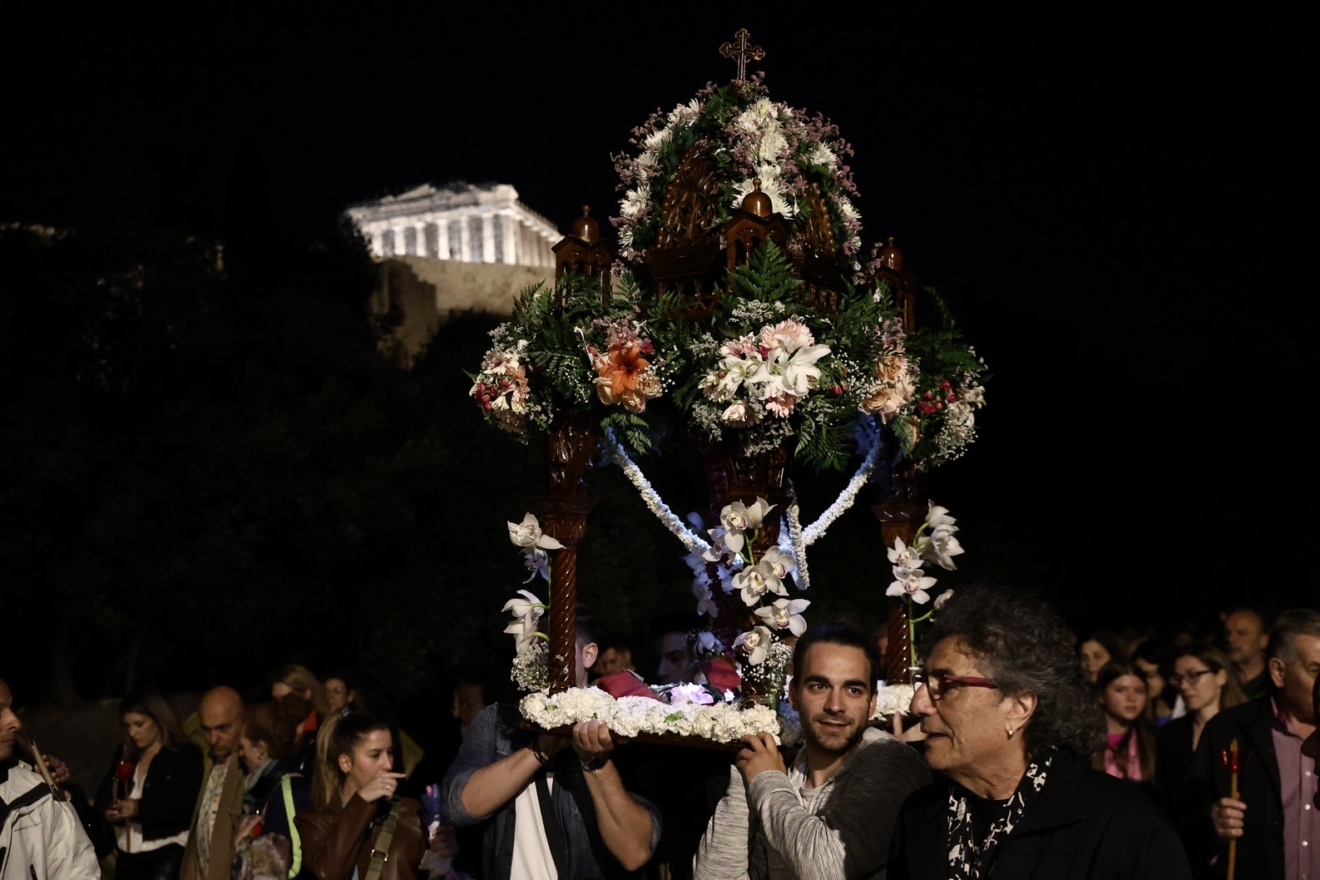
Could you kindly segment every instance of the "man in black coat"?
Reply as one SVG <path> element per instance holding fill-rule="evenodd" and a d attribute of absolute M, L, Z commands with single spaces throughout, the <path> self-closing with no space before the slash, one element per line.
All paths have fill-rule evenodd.
<path fill-rule="evenodd" d="M 911 711 L 920 716 L 928 764 L 946 778 L 911 795 L 899 815 L 888 872 L 888 880 L 952 880 L 1036 878 L 1067 880 L 1189 880 L 1191 875 L 1181 841 L 1137 787 L 1092 769 L 1088 761 L 1098 746 L 1102 728 L 1098 710 L 1071 649 L 1071 636 L 1058 618 L 1040 599 L 999 589 L 977 588 L 957 593 L 940 612 L 926 637 L 930 647 L 917 680 Z"/>
<path fill-rule="evenodd" d="M 1281 615 L 1272 632 L 1267 651 L 1271 696 L 1222 711 L 1206 725 L 1194 760 L 1192 779 L 1210 813 L 1199 843 L 1189 844 L 1194 867 L 1227 873 L 1227 843 L 1236 838 L 1236 878 L 1282 880 L 1305 876 L 1320 878 L 1320 808 L 1313 803 L 1316 792 L 1316 760 L 1302 752 L 1302 742 L 1316 730 L 1313 691 L 1320 666 L 1320 612 L 1297 609 Z M 1239 751 L 1238 798 L 1231 798 L 1231 778 L 1226 756 L 1235 740 Z"/>

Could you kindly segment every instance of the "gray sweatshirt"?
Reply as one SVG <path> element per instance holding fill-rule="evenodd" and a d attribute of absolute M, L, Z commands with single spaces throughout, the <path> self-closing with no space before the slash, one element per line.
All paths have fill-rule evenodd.
<path fill-rule="evenodd" d="M 923 760 L 912 748 L 874 727 L 865 731 L 861 744 L 847 758 L 842 768 L 817 791 L 801 791 L 807 777 L 805 753 L 801 753 L 786 773 L 762 772 L 747 786 L 736 768 L 731 768 L 730 786 L 714 812 L 694 860 L 694 880 L 834 880 L 838 878 L 884 878 L 891 833 L 900 807 L 908 796 L 931 779 Z"/>

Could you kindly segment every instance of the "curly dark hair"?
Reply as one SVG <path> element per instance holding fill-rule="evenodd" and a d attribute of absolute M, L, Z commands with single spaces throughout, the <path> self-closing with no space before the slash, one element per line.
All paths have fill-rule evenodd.
<path fill-rule="evenodd" d="M 922 654 L 927 657 L 936 643 L 947 638 L 958 639 L 984 663 L 983 672 L 994 680 L 1005 698 L 1034 692 L 1038 704 L 1023 734 L 1029 754 L 1037 754 L 1052 747 L 1066 750 L 1087 761 L 1102 744 L 1102 717 L 1074 652 L 1072 634 L 1052 608 L 1039 595 L 983 585 L 956 592 L 936 615 L 922 640 Z"/>

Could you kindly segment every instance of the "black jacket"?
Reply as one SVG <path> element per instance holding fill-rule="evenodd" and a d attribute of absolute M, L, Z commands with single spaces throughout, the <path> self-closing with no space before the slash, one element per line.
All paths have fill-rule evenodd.
<path fill-rule="evenodd" d="M 1147 796 L 1135 785 L 1111 777 L 1062 752 L 1054 760 L 1038 800 L 1013 832 L 1000 844 L 988 876 L 994 880 L 1126 880 L 1131 877 L 1158 880 L 1191 880 L 1187 859 L 1176 833 L 1159 815 Z M 941 780 L 913 794 L 900 811 L 888 873 L 889 880 L 945 880 L 948 876 L 948 807 L 950 782 Z"/>
<path fill-rule="evenodd" d="M 189 829 L 193 811 L 202 784 L 203 758 L 199 749 L 189 740 L 170 748 L 163 748 L 152 760 L 146 775 L 135 821 L 141 823 L 143 839 L 150 840 L 169 837 Z M 124 752 L 122 746 L 117 750 L 95 798 L 96 812 L 103 817 L 104 811 L 117 797 L 116 767 Z"/>
<path fill-rule="evenodd" d="M 1273 703 L 1269 698 L 1252 701 L 1221 711 L 1205 727 L 1194 759 L 1191 777 L 1203 813 L 1201 845 L 1189 845 L 1189 855 L 1197 867 L 1208 866 L 1213 860 L 1218 874 L 1226 873 L 1226 845 L 1218 841 L 1208 817 L 1210 803 L 1231 793 L 1230 773 L 1222 757 L 1234 738 L 1239 741 L 1239 800 L 1248 804 L 1242 837 L 1237 840 L 1236 877 L 1240 880 L 1280 880 L 1284 877 L 1282 796 L 1278 763 L 1272 736 Z"/>

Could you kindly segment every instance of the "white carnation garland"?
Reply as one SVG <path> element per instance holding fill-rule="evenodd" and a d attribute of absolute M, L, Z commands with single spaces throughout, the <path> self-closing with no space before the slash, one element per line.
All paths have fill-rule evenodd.
<path fill-rule="evenodd" d="M 528 694 L 519 703 L 524 718 L 547 730 L 592 720 L 606 721 L 612 734 L 635 736 L 640 733 L 694 736 L 718 742 L 734 743 L 749 735 L 770 733 L 779 741 L 781 728 L 779 716 L 769 707 L 758 705 L 742 709 L 735 703 L 698 704 L 694 703 L 675 705 L 644 697 L 627 696 L 616 699 L 597 687 L 574 688 L 553 695 L 544 690 Z"/>

